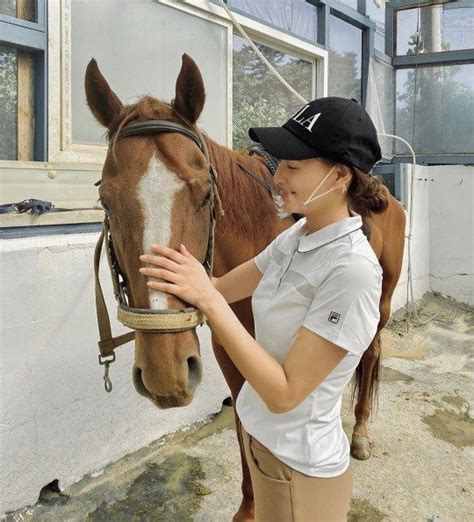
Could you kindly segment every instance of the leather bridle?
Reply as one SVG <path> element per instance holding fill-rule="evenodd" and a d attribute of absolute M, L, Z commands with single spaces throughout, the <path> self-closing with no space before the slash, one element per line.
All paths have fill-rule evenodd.
<path fill-rule="evenodd" d="M 94 260 L 96 307 L 100 340 L 98 344 L 100 352 L 99 357 L 99 364 L 105 365 L 104 379 L 106 392 L 112 391 L 112 384 L 109 377 L 109 365 L 115 361 L 115 348 L 135 339 L 135 331 L 129 332 L 113 338 L 108 313 L 99 278 L 99 269 L 102 246 L 105 240 L 107 258 L 111 273 L 115 297 L 118 303 L 117 312 L 117 318 L 124 325 L 134 330 L 159 333 L 173 333 L 185 331 L 208 322 L 205 316 L 198 308 L 191 306 L 179 310 L 162 309 L 158 310 L 135 308 L 130 306 L 127 276 L 120 267 L 114 250 L 107 211 L 106 210 L 102 231 L 95 248 Z M 217 208 L 221 216 L 225 215 L 217 188 L 217 173 L 210 160 L 208 149 L 201 133 L 196 126 L 196 132 L 178 123 L 159 119 L 133 122 L 123 127 L 115 137 L 109 140 L 109 148 L 118 141 L 127 137 L 170 132 L 179 133 L 191 139 L 198 146 L 205 156 L 209 166 L 211 193 L 209 201 L 210 209 L 210 220 L 208 246 L 203 264 L 210 278 L 212 277 L 212 271 L 214 255 L 214 233 Z"/>

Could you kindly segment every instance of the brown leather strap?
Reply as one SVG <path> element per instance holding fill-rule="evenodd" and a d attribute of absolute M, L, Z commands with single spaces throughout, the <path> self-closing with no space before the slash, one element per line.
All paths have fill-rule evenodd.
<path fill-rule="evenodd" d="M 109 316 L 99 278 L 99 273 L 101 252 L 105 233 L 105 226 L 103 226 L 101 234 L 95 248 L 94 259 L 95 283 L 96 311 L 100 340 L 98 343 L 100 354 L 105 357 L 114 355 L 114 349 L 134 339 L 136 335 L 134 331 L 126 333 L 114 338 L 112 334 Z"/>
<path fill-rule="evenodd" d="M 181 125 L 171 121 L 163 120 L 141 120 L 128 124 L 120 130 L 120 132 L 113 142 L 116 142 L 123 138 L 133 136 L 141 136 L 147 134 L 154 134 L 162 132 L 173 132 L 182 134 L 194 141 L 207 157 L 209 157 L 205 148 L 206 146 L 203 140 L 199 140 L 193 131 Z"/>

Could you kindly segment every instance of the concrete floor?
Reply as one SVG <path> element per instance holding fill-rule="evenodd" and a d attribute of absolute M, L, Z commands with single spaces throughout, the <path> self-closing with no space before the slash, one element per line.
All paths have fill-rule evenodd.
<path fill-rule="evenodd" d="M 436 317 L 426 325 L 407 328 L 399 313 L 392 316 L 389 326 L 383 331 L 383 356 L 378 410 L 369 422 L 372 450 L 372 457 L 365 461 L 351 459 L 354 471 L 354 487 L 349 521 L 428 521 L 462 521 L 474 520 L 473 495 L 473 381 L 474 364 L 472 353 L 474 326 L 474 310 L 453 301 L 430 293 L 418 305 L 421 318 L 426 319 L 436 313 Z M 232 408 L 224 405 L 222 411 L 176 433 L 168 435 L 149 446 L 110 465 L 98 476 L 87 476 L 58 495 L 53 494 L 33 506 L 3 516 L 6 521 L 166 521 L 229 522 L 240 503 L 241 468 Z M 354 417 L 349 408 L 350 391 L 346 387 L 342 411 L 344 428 L 350 440 Z"/>

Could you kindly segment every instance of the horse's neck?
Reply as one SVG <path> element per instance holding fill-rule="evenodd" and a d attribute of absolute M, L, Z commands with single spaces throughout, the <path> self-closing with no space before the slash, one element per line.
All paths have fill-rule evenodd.
<path fill-rule="evenodd" d="M 229 263 L 242 262 L 242 257 L 248 258 L 261 250 L 280 232 L 294 222 L 291 218 L 282 220 L 278 219 L 273 199 L 268 190 L 245 172 L 237 163 L 240 163 L 267 186 L 271 183 L 272 177 L 265 161 L 261 157 L 234 151 L 213 141 L 206 134 L 205 138 L 209 153 L 210 160 L 217 172 L 217 182 L 220 196 L 225 215 L 217 219 L 216 226 L 216 243 L 222 245 L 222 250 L 235 253 Z"/>
<path fill-rule="evenodd" d="M 237 152 L 229 148 L 219 144 L 206 136 L 206 143 L 208 147 L 211 162 L 217 170 L 222 170 L 230 183 L 236 180 L 236 176 L 243 175 L 250 179 L 248 175 L 239 167 L 238 163 L 240 163 L 268 185 L 272 175 L 265 161 L 260 157 L 256 155 L 249 155 L 242 152 Z"/>
<path fill-rule="evenodd" d="M 206 135 L 206 143 L 208 148 L 210 160 L 217 172 L 217 176 L 219 192 L 226 215 L 243 213 L 245 217 L 251 217 L 254 222 L 262 219 L 257 208 L 268 207 L 267 220 L 272 220 L 271 208 L 273 204 L 270 188 L 272 177 L 264 159 L 256 155 L 250 156 L 242 152 L 237 152 L 215 142 Z M 262 184 L 253 179 L 252 175 L 262 182 Z M 245 172 L 244 167 L 250 174 Z"/>

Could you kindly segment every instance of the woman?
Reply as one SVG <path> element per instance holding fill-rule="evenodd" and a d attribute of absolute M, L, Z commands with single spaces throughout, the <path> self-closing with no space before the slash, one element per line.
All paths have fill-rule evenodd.
<path fill-rule="evenodd" d="M 342 428 L 340 413 L 343 390 L 377 331 L 382 283 L 382 269 L 362 229 L 361 214 L 383 211 L 387 205 L 379 180 L 367 174 L 381 157 L 376 130 L 368 114 L 354 99 L 327 97 L 314 100 L 297 111 L 282 127 L 251 128 L 248 135 L 281 161 L 273 181 L 280 188 L 287 213 L 301 213 L 305 216 L 279 235 L 253 259 L 211 283 L 202 265 L 181 245 L 179 252 L 161 245 L 155 247 L 156 252 L 166 257 L 140 256 L 143 261 L 163 267 L 141 269 L 143 274 L 163 278 L 169 283 L 149 281 L 148 286 L 176 295 L 204 312 L 214 333 L 246 380 L 236 402 L 244 448 L 252 479 L 256 521 L 346 521 L 352 492 L 352 473 L 349 442 Z M 227 303 L 252 295 L 256 340 L 243 327 Z"/>

